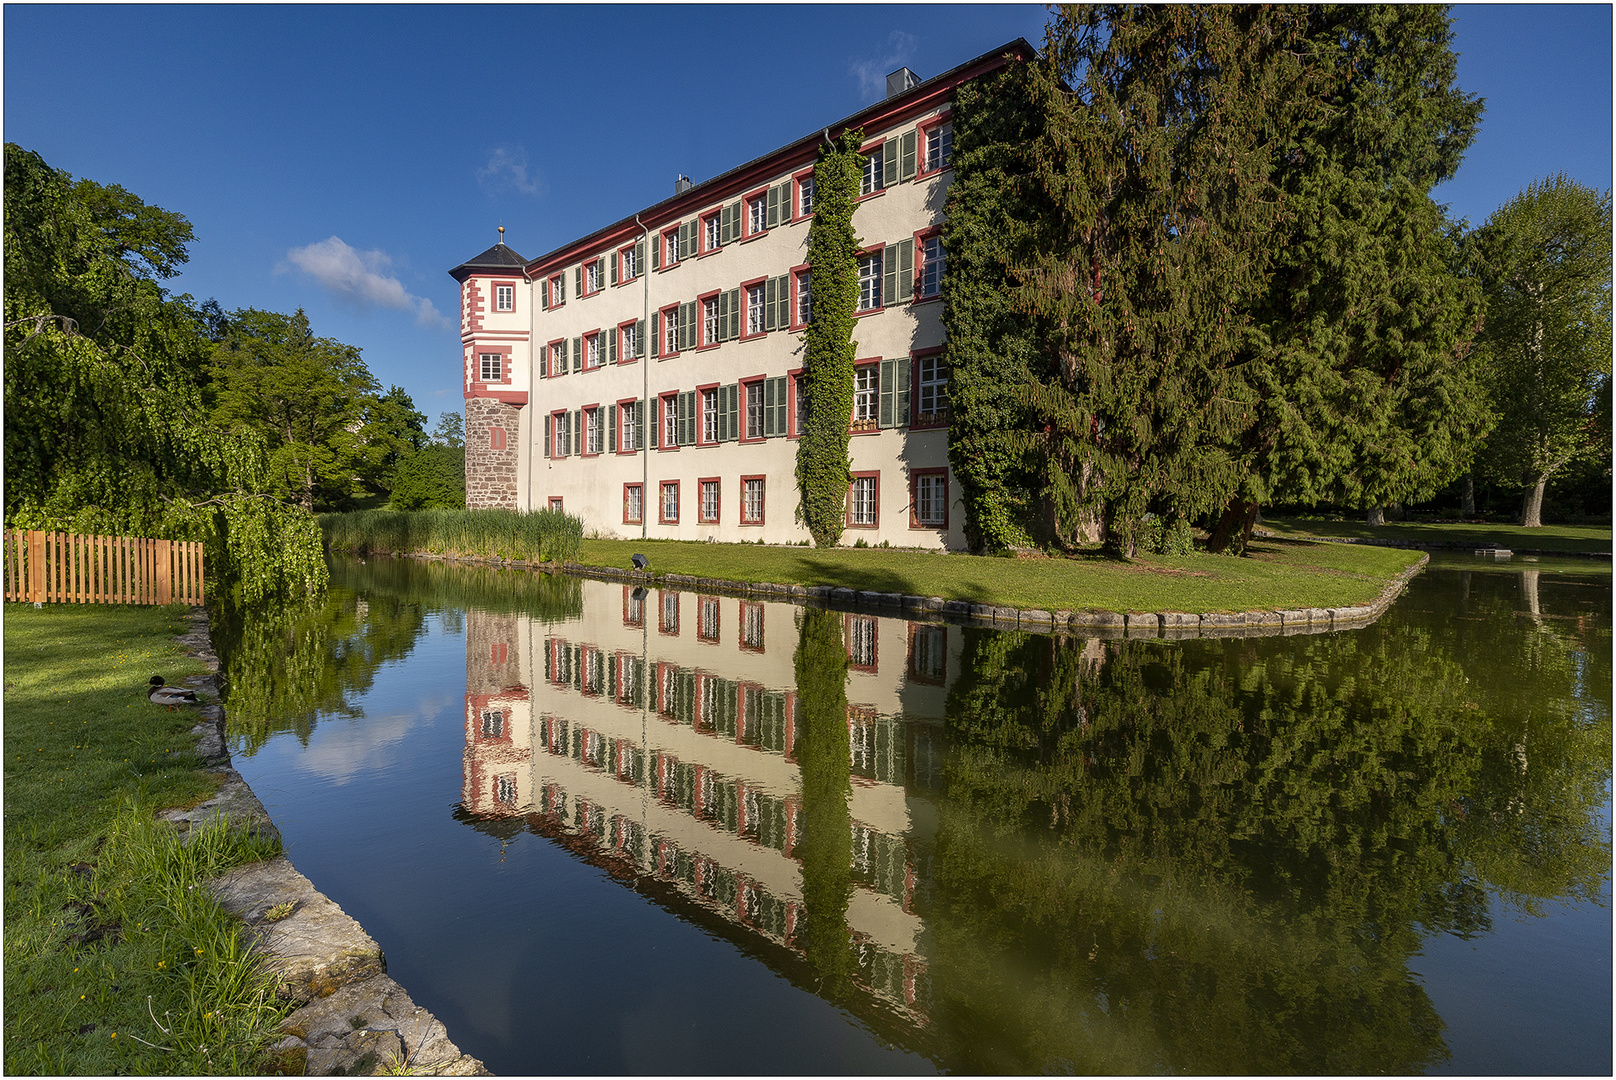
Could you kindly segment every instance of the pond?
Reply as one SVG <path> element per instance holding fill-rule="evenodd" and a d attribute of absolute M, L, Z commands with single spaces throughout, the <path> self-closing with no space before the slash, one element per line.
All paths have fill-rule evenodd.
<path fill-rule="evenodd" d="M 294 864 L 379 941 L 393 975 L 494 1073 L 1609 1073 L 1611 1069 L 1611 577 L 1608 562 L 1437 559 L 1376 624 L 1322 635 L 1174 640 L 1044 636 L 413 560 L 338 561 L 321 602 L 217 624 L 235 763 L 277 821 Z"/>

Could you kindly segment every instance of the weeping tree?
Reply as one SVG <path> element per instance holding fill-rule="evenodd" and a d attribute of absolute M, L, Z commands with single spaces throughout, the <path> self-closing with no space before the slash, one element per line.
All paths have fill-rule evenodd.
<path fill-rule="evenodd" d="M 1549 479 L 1566 466 L 1592 457 L 1610 445 L 1611 307 L 1611 196 L 1559 175 L 1535 182 L 1493 214 L 1472 239 L 1476 268 L 1487 298 L 1487 320 L 1482 349 L 1489 391 L 1501 417 L 1487 447 L 1488 466 L 1497 477 L 1525 488 L 1520 524 L 1540 527 L 1543 496 Z"/>
<path fill-rule="evenodd" d="M 314 519 L 268 494 L 265 447 L 250 433 L 225 433 L 206 425 L 201 391 L 207 343 L 205 319 L 187 296 L 171 297 L 158 282 L 179 273 L 193 235 L 185 217 L 148 205 L 118 186 L 105 187 L 51 168 L 35 153 L 6 144 L 5 185 L 5 519 L 8 526 L 204 540 L 213 584 L 250 602 L 281 592 L 322 588 L 326 574 Z"/>

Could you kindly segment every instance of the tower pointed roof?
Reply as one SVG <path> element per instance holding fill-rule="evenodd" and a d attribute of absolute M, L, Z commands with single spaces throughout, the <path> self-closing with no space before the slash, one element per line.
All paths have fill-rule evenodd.
<path fill-rule="evenodd" d="M 520 272 L 529 261 L 504 244 L 502 238 L 497 244 L 448 272 L 461 283 L 475 271 Z"/>

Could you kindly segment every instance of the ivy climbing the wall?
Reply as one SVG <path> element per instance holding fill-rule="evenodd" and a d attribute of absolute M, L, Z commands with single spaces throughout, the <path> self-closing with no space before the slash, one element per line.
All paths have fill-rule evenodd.
<path fill-rule="evenodd" d="M 798 445 L 797 478 L 801 496 L 801 513 L 817 547 L 836 546 L 844 529 L 846 500 L 850 479 L 849 447 L 855 349 L 852 337 L 858 293 L 857 266 L 858 241 L 851 224 L 862 174 L 862 129 L 844 132 L 835 144 L 822 144 L 814 171 L 815 206 L 808 242 L 813 291 L 811 316 L 805 335 L 805 388 L 808 404 L 807 427 Z"/>

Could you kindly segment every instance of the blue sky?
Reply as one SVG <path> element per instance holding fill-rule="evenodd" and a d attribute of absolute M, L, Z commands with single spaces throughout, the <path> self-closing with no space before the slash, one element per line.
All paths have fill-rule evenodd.
<path fill-rule="evenodd" d="M 4 10 L 4 135 L 72 174 L 126 187 L 146 201 L 188 216 L 196 232 L 190 263 L 170 287 L 235 308 L 306 309 L 316 332 L 359 346 L 378 381 L 402 385 L 429 417 L 460 406 L 457 289 L 445 271 L 493 244 L 503 221 L 509 246 L 530 258 L 669 196 L 677 173 L 702 181 L 879 100 L 887 72 L 903 65 L 928 78 L 1020 36 L 1040 45 L 1046 10 L 1031 5 L 383 6 L 7 6 Z M 1460 86 L 1487 99 L 1482 129 L 1458 175 L 1435 194 L 1475 225 L 1536 177 L 1560 172 L 1603 190 L 1612 186 L 1612 18 L 1610 6 L 1499 6 L 1454 9 Z"/>

